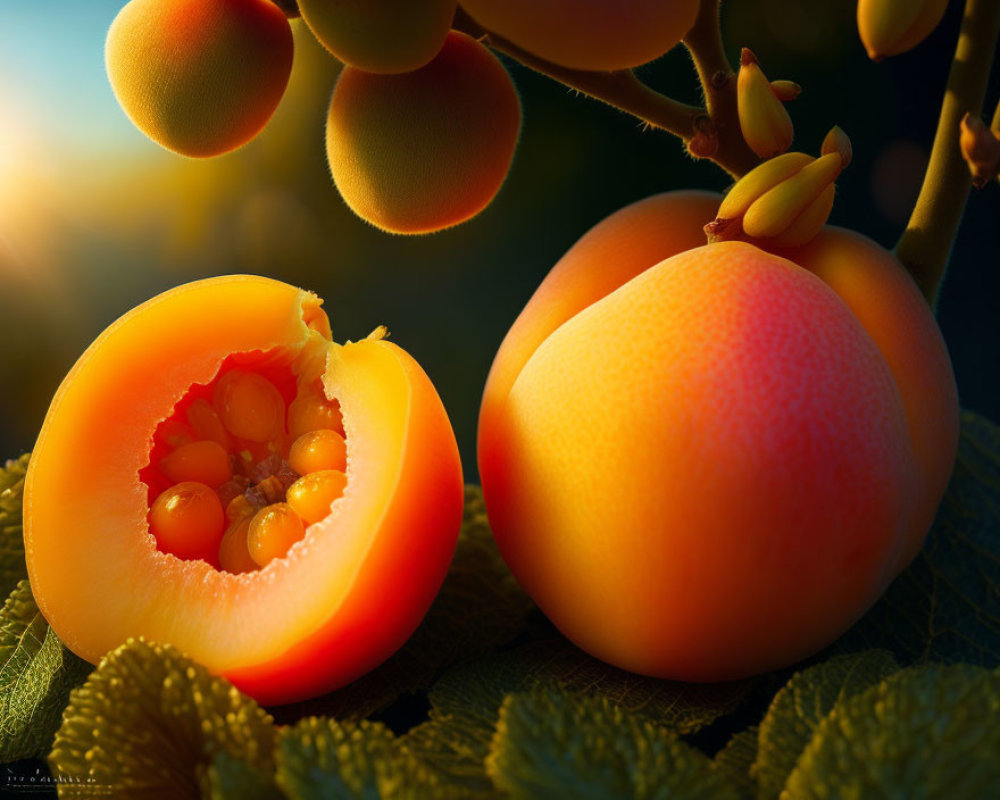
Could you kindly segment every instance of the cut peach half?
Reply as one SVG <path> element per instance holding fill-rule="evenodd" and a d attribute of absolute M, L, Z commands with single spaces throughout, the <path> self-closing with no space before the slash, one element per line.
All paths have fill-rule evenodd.
<path fill-rule="evenodd" d="M 232 276 L 195 282 L 164 293 L 120 318 L 89 347 L 63 382 L 49 410 L 32 457 L 25 492 L 25 545 L 32 588 L 44 616 L 70 649 L 93 663 L 132 636 L 173 644 L 266 705 L 293 702 L 343 685 L 376 666 L 403 644 L 421 620 L 442 583 L 454 549 L 462 515 L 462 475 L 457 447 L 447 415 L 429 378 L 406 352 L 376 334 L 360 342 L 334 343 L 319 297 L 291 286 L 259 277 Z M 295 439 L 289 431 L 289 418 L 296 429 L 342 424 L 342 429 L 318 437 L 346 442 L 346 464 L 337 482 L 317 470 L 320 495 L 296 496 L 311 515 L 296 528 L 285 493 L 300 477 L 286 462 Z M 227 451 L 234 475 L 214 490 L 224 513 L 184 510 L 183 502 L 166 494 L 155 520 L 173 535 L 196 537 L 208 556 L 186 543 L 186 558 L 169 553 L 150 524 L 152 507 L 163 493 L 183 494 L 168 474 L 185 479 L 217 461 L 219 445 Z M 247 551 L 251 528 L 271 555 L 259 569 Z M 281 505 L 280 524 L 249 517 Z M 201 464 L 195 441 L 212 441 Z M 299 459 L 327 470 L 328 460 Z"/>

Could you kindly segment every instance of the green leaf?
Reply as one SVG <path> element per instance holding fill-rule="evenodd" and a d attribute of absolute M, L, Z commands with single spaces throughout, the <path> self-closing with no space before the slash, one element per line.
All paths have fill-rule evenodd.
<path fill-rule="evenodd" d="M 714 759 L 715 768 L 735 789 L 739 797 L 745 800 L 753 800 L 758 795 L 758 784 L 752 770 L 758 751 L 758 726 L 753 726 L 732 736 L 723 749 L 718 752 Z"/>
<path fill-rule="evenodd" d="M 488 657 L 453 668 L 444 674 L 429 691 L 431 705 L 430 720 L 414 728 L 401 738 L 401 745 L 437 777 L 438 782 L 449 787 L 455 797 L 483 798 L 496 796 L 496 791 L 485 771 L 485 760 L 495 728 L 500 706 L 507 692 L 529 685 L 533 670 L 540 667 L 532 646 Z"/>
<path fill-rule="evenodd" d="M 879 602 L 835 647 L 847 652 L 868 647 L 889 647 L 905 663 L 935 661 L 972 663 L 989 667 L 1000 665 L 1000 483 L 1000 427 L 972 412 L 963 412 L 957 463 L 935 522 L 923 550 L 911 566 L 899 576 Z"/>
<path fill-rule="evenodd" d="M 459 666 L 442 676 L 429 693 L 433 714 L 461 714 L 475 708 L 480 717 L 492 716 L 507 692 L 539 686 L 557 689 L 573 694 L 585 694 L 607 698 L 623 709 L 646 717 L 681 734 L 692 733 L 735 709 L 752 683 L 748 681 L 713 684 L 691 684 L 645 677 L 619 669 L 590 656 L 560 637 L 554 640 L 530 643 L 500 655 Z"/>
<path fill-rule="evenodd" d="M 295 725 L 279 730 L 276 755 L 278 784 L 291 800 L 378 800 L 382 798 L 412 798 L 436 796 L 433 778 L 405 751 L 399 747 L 396 737 L 381 723 L 365 721 L 337 721 L 325 718 L 307 718 Z"/>
<path fill-rule="evenodd" d="M 265 773 L 273 771 L 274 730 L 271 718 L 251 700 L 222 678 L 216 677 L 171 646 L 131 640 L 105 657 L 83 685 L 72 692 L 49 759 L 53 774 L 69 782 L 60 787 L 63 796 L 92 796 L 96 790 L 150 797 L 176 798 L 199 797 L 199 786 L 217 753 L 222 751 Z"/>
<path fill-rule="evenodd" d="M 736 791 L 714 768 L 710 758 L 679 740 L 675 731 L 651 723 L 646 718 L 623 709 L 604 697 L 589 697 L 546 690 L 511 694 L 501 707 L 497 729 L 486 764 L 488 772 L 498 787 L 514 798 L 546 798 L 573 797 L 582 800 L 630 797 L 642 800 L 657 798 L 724 800 L 738 798 Z"/>
<path fill-rule="evenodd" d="M 528 644 L 507 652 L 456 667 L 443 675 L 428 693 L 431 704 L 430 721 L 409 732 L 401 742 L 436 774 L 442 784 L 461 787 L 464 797 L 491 796 L 495 793 L 483 767 L 496 726 L 500 707 L 507 693 L 543 687 L 573 695 L 602 697 L 614 703 L 619 708 L 679 734 L 694 732 L 735 708 L 748 690 L 749 682 L 709 685 L 686 684 L 641 677 L 615 668 L 585 654 L 563 639 Z"/>
<path fill-rule="evenodd" d="M 932 665 L 907 669 L 851 698 L 840 701 L 818 727 L 789 779 L 783 796 L 793 800 L 809 798 L 996 798 L 1000 783 L 1000 672 L 967 665 Z"/>
<path fill-rule="evenodd" d="M 797 761 L 819 725 L 835 705 L 876 684 L 900 668 L 888 651 L 872 650 L 856 654 L 838 656 L 798 672 L 775 696 L 760 726 L 758 752 L 754 767 L 754 773 L 759 785 L 759 797 L 763 800 L 778 797 Z"/>
<path fill-rule="evenodd" d="M 22 579 L 27 577 L 24 552 L 22 522 L 22 497 L 29 456 L 26 454 L 15 460 L 8 460 L 0 470 L 0 597 L 5 597 L 11 593 Z"/>
<path fill-rule="evenodd" d="M 481 489 L 471 485 L 466 487 L 463 524 L 450 570 L 439 594 L 421 625 L 400 651 L 375 670 L 344 688 L 317 699 L 274 709 L 278 722 L 291 722 L 309 715 L 331 716 L 340 719 L 361 719 L 387 707 L 401 695 L 427 688 L 442 670 L 462 659 L 472 658 L 512 639 L 522 630 L 533 603 L 520 587 L 500 557 L 488 525 Z"/>
<path fill-rule="evenodd" d="M 286 797 L 276 786 L 273 774 L 265 770 L 258 769 L 232 756 L 224 750 L 214 754 L 205 776 L 205 783 L 202 789 L 202 797 L 211 800 L 282 800 Z"/>
<path fill-rule="evenodd" d="M 440 797 L 469 799 L 497 797 L 497 792 L 485 771 L 485 761 L 496 719 L 490 721 L 488 727 L 480 727 L 463 718 L 439 718 L 417 725 L 400 738 L 400 746 L 427 774 L 432 775 Z"/>
<path fill-rule="evenodd" d="M 409 731 L 401 740 L 402 746 L 434 774 L 440 784 L 450 787 L 454 797 L 487 798 L 496 796 L 496 791 L 485 770 L 485 761 L 495 729 L 500 707 L 507 693 L 533 684 L 534 673 L 546 663 L 538 648 L 548 653 L 548 647 L 530 645 L 461 665 L 446 672 L 429 691 L 430 720 Z"/>
<path fill-rule="evenodd" d="M 48 754 L 71 690 L 85 679 L 93 667 L 67 650 L 58 639 L 37 608 L 28 581 L 24 579 L 10 595 L 0 611 L 0 762 L 9 762 L 22 759 L 44 757 Z"/>

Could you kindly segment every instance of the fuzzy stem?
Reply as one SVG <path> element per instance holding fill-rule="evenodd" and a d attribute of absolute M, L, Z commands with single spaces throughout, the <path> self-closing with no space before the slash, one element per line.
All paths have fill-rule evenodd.
<path fill-rule="evenodd" d="M 717 133 L 718 151 L 714 158 L 729 165 L 725 168 L 738 178 L 758 164 L 760 160 L 747 145 L 740 128 L 737 107 L 736 76 L 726 56 L 722 38 L 719 14 L 721 0 L 702 0 L 695 23 L 682 42 L 690 53 L 704 91 L 707 112 Z"/>
<path fill-rule="evenodd" d="M 522 64 L 563 84 L 617 109 L 631 114 L 652 127 L 663 129 L 689 142 L 698 132 L 699 121 L 707 118 L 704 109 L 679 102 L 654 91 L 640 80 L 631 70 L 600 72 L 571 69 L 552 64 L 529 53 L 495 34 L 487 34 L 485 40 L 492 48 L 513 58 Z"/>
<path fill-rule="evenodd" d="M 966 0 L 962 25 L 948 80 L 928 167 L 918 198 L 906 229 L 896 247 L 896 254 L 914 277 L 929 303 L 934 304 L 971 185 L 971 177 L 959 147 L 960 121 L 966 112 L 978 117 L 981 111 L 997 37 L 1000 32 L 1000 0 Z"/>
<path fill-rule="evenodd" d="M 743 153 L 729 147 L 722 147 L 719 141 L 715 123 L 706 109 L 680 102 L 654 90 L 640 80 L 632 70 L 605 72 L 571 69 L 554 64 L 527 51 L 498 35 L 484 29 L 459 9 L 453 27 L 470 35 L 528 67 L 569 87 L 637 118 L 649 126 L 667 131 L 681 138 L 693 156 L 709 158 L 736 178 L 748 169 L 748 162 Z"/>

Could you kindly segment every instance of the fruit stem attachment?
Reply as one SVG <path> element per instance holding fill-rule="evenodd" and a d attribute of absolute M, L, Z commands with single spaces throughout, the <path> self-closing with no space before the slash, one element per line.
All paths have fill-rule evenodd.
<path fill-rule="evenodd" d="M 681 138 L 692 155 L 699 158 L 709 158 L 733 176 L 739 176 L 756 162 L 756 157 L 743 145 L 752 162 L 730 146 L 720 147 L 715 123 L 705 108 L 683 103 L 654 90 L 638 78 L 632 70 L 603 72 L 566 68 L 543 59 L 523 49 L 506 39 L 482 27 L 459 8 L 453 26 L 521 64 L 566 86 L 637 118 L 650 127 L 664 130 Z M 733 113 L 735 119 L 735 88 L 733 88 Z"/>
<path fill-rule="evenodd" d="M 736 75 L 726 55 L 722 38 L 719 14 L 721 0 L 701 0 L 696 22 L 681 42 L 689 51 L 703 88 L 707 113 L 715 130 L 718 141 L 718 150 L 712 158 L 737 179 L 761 162 L 747 144 L 742 134 L 738 116 Z"/>
<path fill-rule="evenodd" d="M 996 42 L 1000 29 L 1000 2 L 996 0 L 966 0 L 961 29 L 947 84 L 929 163 L 919 195 L 907 226 L 896 247 L 896 254 L 912 275 L 930 304 L 934 305 L 972 182 L 959 145 L 960 121 L 967 112 L 977 117 L 981 111 Z"/>

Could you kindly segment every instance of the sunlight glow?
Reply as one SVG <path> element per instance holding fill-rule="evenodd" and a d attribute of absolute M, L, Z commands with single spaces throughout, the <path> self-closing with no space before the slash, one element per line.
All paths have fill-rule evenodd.
<path fill-rule="evenodd" d="M 51 194 L 49 178 L 46 174 L 44 147 L 27 105 L 5 87 L 0 85 L 0 108 L 4 109 L 0 121 L 0 285 L 10 279 L 33 281 L 38 277 L 47 251 L 43 221 Z"/>

